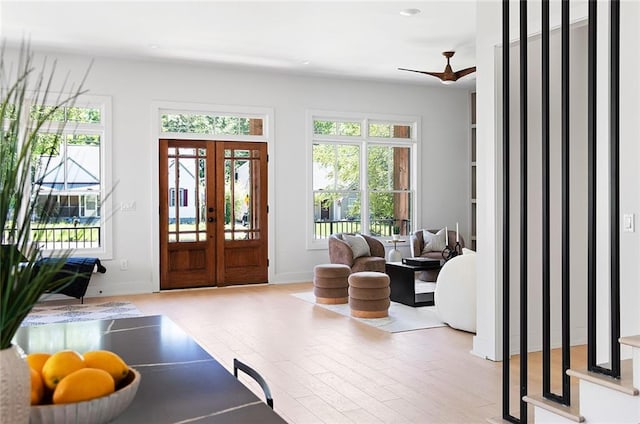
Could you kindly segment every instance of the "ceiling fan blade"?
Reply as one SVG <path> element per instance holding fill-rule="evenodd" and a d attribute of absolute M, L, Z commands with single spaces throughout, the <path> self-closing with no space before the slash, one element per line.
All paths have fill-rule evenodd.
<path fill-rule="evenodd" d="M 432 72 L 415 70 L 402 68 L 397 68 L 400 70 L 408 71 L 413 72 L 424 74 L 437 77 L 438 78 L 443 79 L 444 75 L 444 73 L 440 72 Z"/>
<path fill-rule="evenodd" d="M 469 74 L 476 72 L 476 67 L 474 66 L 475 67 L 471 67 L 460 70 L 456 72 L 455 73 L 456 79 L 460 78 Z"/>

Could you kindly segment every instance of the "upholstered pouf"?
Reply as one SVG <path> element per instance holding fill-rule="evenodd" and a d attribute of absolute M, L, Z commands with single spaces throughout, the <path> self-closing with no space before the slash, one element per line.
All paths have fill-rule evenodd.
<path fill-rule="evenodd" d="M 349 285 L 348 280 L 351 270 L 349 266 L 341 264 L 322 264 L 314 266 L 314 293 L 316 297 L 316 302 L 322 304 L 343 304 L 348 302 L 348 289 Z"/>
<path fill-rule="evenodd" d="M 349 287 L 349 302 L 352 316 L 362 318 L 380 318 L 388 316 L 388 310 L 390 303 L 390 280 L 387 274 L 379 272 L 357 272 L 352 274 L 348 277 Z"/>

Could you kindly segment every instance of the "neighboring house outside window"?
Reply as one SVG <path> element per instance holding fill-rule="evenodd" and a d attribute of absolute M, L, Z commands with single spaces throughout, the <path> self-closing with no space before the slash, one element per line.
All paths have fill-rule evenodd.
<path fill-rule="evenodd" d="M 394 233 L 408 235 L 412 230 L 415 200 L 414 175 L 414 161 L 417 139 L 417 119 L 410 117 L 358 116 L 320 112 L 310 112 L 312 181 L 313 227 L 312 240 L 326 240 L 330 234 L 342 232 L 361 233 L 388 238 Z"/>

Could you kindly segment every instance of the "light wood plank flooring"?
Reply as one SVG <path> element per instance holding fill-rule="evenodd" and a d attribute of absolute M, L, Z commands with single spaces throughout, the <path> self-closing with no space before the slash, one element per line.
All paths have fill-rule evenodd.
<path fill-rule="evenodd" d="M 290 423 L 481 423 L 500 414 L 501 363 L 492 362 L 470 354 L 473 335 L 446 327 L 390 334 L 300 300 L 289 294 L 312 290 L 311 283 L 172 291 L 150 294 L 107 298 L 132 301 L 144 314 L 162 314 L 169 317 L 191 335 L 213 356 L 231 370 L 232 360 L 237 357 L 254 366 L 265 377 L 272 389 L 276 411 Z M 262 394 L 258 386 L 247 380 L 243 380 L 261 399 Z M 106 298 L 92 298 L 85 302 L 104 302 Z"/>

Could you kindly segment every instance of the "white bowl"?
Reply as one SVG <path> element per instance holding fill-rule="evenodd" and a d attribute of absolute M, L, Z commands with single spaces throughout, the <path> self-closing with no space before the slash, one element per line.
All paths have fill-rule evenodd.
<path fill-rule="evenodd" d="M 77 423 L 90 424 L 100 424 L 107 423 L 122 413 L 129 405 L 135 396 L 140 382 L 141 376 L 139 372 L 134 369 L 130 368 L 128 376 L 119 384 L 119 388 L 113 393 L 109 395 L 87 401 L 65 404 L 38 405 L 30 407 L 30 424 L 73 424 Z"/>

